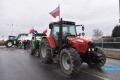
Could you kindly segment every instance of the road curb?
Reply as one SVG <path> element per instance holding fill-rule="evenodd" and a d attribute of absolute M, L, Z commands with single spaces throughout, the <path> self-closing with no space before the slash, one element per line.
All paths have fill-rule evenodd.
<path fill-rule="evenodd" d="M 120 60 L 120 59 L 116 58 L 108 57 L 107 58 L 113 59 Z"/>

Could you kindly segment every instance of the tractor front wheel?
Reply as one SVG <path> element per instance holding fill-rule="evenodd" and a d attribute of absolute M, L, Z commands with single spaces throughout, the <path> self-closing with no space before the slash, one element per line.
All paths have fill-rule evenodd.
<path fill-rule="evenodd" d="M 47 39 L 42 39 L 41 44 L 41 48 L 40 53 L 41 51 L 40 56 L 40 57 L 43 63 L 48 64 L 52 63 L 51 50 L 51 48 Z"/>
<path fill-rule="evenodd" d="M 90 67 L 96 67 L 100 68 L 103 67 L 106 62 L 106 57 L 103 50 L 101 48 L 97 48 L 96 55 L 98 55 L 100 56 L 96 58 L 99 59 L 99 62 L 92 62 L 97 60 L 96 59 L 95 57 L 89 60 L 87 63 Z"/>
<path fill-rule="evenodd" d="M 69 48 L 67 49 L 63 49 L 60 53 L 60 65 L 62 70 L 66 75 L 71 76 L 79 72 L 81 67 L 81 63 L 82 64 L 80 56 L 78 52 L 73 48 Z"/>

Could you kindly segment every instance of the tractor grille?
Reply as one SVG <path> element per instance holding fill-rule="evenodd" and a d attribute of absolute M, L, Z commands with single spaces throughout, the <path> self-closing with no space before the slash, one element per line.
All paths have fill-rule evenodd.
<path fill-rule="evenodd" d="M 80 50 L 84 51 L 85 47 L 84 45 L 78 44 L 78 46 L 79 50 Z"/>
<path fill-rule="evenodd" d="M 88 42 L 88 49 L 90 49 L 90 51 L 94 51 L 91 49 L 95 49 L 95 44 L 91 42 Z"/>
<path fill-rule="evenodd" d="M 88 42 L 88 47 L 91 48 L 95 48 L 95 44 L 90 42 Z"/>

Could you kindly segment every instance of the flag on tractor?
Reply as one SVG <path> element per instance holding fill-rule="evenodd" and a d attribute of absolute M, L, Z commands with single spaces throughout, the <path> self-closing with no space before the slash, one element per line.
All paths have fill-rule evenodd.
<path fill-rule="evenodd" d="M 47 32 L 48 27 L 47 26 L 43 32 L 43 34 L 46 34 Z"/>
<path fill-rule="evenodd" d="M 30 34 L 34 32 L 34 28 L 32 28 L 29 33 Z"/>
<path fill-rule="evenodd" d="M 51 15 L 55 18 L 58 16 L 60 16 L 60 9 L 59 5 L 56 9 L 49 13 Z"/>
<path fill-rule="evenodd" d="M 43 31 L 43 34 L 46 34 L 47 33 L 47 29 Z"/>
<path fill-rule="evenodd" d="M 37 29 L 36 31 L 35 29 L 34 32 L 32 32 L 33 35 L 38 33 Z"/>

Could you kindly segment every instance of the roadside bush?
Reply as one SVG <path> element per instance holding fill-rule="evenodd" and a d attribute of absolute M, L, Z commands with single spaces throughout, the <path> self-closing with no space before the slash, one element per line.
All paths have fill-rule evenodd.
<path fill-rule="evenodd" d="M 0 40 L 0 45 L 4 45 L 4 40 Z"/>

